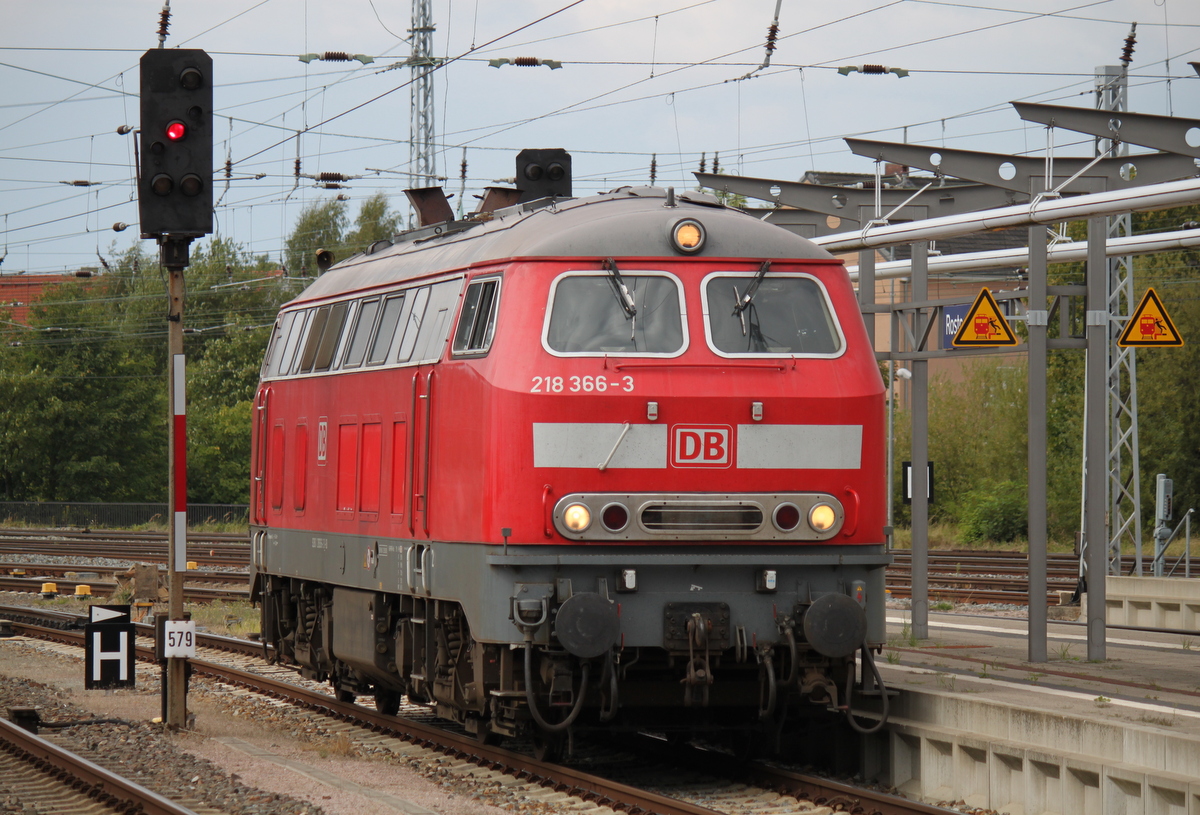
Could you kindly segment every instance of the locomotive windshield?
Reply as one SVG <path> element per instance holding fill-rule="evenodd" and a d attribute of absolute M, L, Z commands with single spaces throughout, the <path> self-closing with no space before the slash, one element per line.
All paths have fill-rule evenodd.
<path fill-rule="evenodd" d="M 673 277 L 656 274 L 624 273 L 621 279 L 633 304 L 631 309 L 623 296 L 615 295 L 610 275 L 588 273 L 561 277 L 554 288 L 549 318 L 545 333 L 546 346 L 552 351 L 564 354 L 628 353 L 664 355 L 674 355 L 683 351 L 685 341 L 679 284 Z"/>
<path fill-rule="evenodd" d="M 835 355 L 842 349 L 841 336 L 828 305 L 824 291 L 815 279 L 805 276 L 768 274 L 762 278 L 750 301 L 745 304 L 745 296 L 757 277 L 754 273 L 723 273 L 708 276 L 704 288 L 710 344 L 717 353 L 724 355 Z"/>

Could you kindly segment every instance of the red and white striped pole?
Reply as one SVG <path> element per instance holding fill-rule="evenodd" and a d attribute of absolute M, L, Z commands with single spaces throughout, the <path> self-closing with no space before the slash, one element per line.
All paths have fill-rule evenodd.
<path fill-rule="evenodd" d="M 183 578 L 187 568 L 186 549 L 187 510 L 186 489 L 186 407 L 184 349 L 183 345 L 184 269 L 188 265 L 187 248 L 191 238 L 178 240 L 168 239 L 163 243 L 163 258 L 169 274 L 168 344 L 170 416 L 168 458 L 168 509 L 170 518 L 168 536 L 168 620 L 179 621 L 184 620 Z M 187 727 L 186 676 L 186 658 L 168 657 L 166 667 L 164 689 L 165 724 L 175 730 Z"/>
<path fill-rule="evenodd" d="M 185 362 L 185 356 L 181 353 L 172 355 L 172 443 L 173 459 L 171 467 L 173 476 L 172 494 L 174 499 L 172 511 L 173 535 L 171 558 L 174 572 L 185 572 L 187 568 L 186 537 L 187 521 L 187 457 Z"/>

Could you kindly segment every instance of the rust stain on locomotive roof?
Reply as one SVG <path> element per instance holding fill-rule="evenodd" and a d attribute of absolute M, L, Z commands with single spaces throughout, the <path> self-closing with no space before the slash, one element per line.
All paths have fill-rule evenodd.
<path fill-rule="evenodd" d="M 295 302 L 315 300 L 348 292 L 380 287 L 437 273 L 467 269 L 480 264 L 540 257 L 682 257 L 672 249 L 668 230 L 677 221 L 688 216 L 701 221 L 707 232 L 706 247 L 696 258 L 795 259 L 841 262 L 807 239 L 735 209 L 723 206 L 707 194 L 691 192 L 678 193 L 675 207 L 665 207 L 666 189 L 640 186 L 585 198 L 561 199 L 530 211 L 526 205 L 497 211 L 495 218 L 463 227 L 463 222 L 452 222 L 444 235 L 431 234 L 429 226 L 413 233 L 417 240 L 401 235 L 395 245 L 371 254 L 357 254 L 331 268 L 298 297 Z"/>

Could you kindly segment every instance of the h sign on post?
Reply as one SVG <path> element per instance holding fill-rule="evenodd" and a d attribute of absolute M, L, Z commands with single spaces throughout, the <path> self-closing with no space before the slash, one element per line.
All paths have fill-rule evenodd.
<path fill-rule="evenodd" d="M 136 677 L 136 656 L 135 629 L 131 621 L 129 606 L 96 606 L 91 607 L 91 622 L 85 625 L 85 690 L 135 687 Z"/>

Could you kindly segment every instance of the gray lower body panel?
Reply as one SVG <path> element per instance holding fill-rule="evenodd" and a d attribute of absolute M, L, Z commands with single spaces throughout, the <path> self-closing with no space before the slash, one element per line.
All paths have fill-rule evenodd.
<path fill-rule="evenodd" d="M 571 545 L 503 546 L 437 541 L 412 541 L 275 529 L 255 529 L 254 569 L 262 573 L 315 581 L 331 585 L 454 601 L 461 605 L 477 642 L 523 643 L 523 634 L 512 621 L 513 600 L 545 600 L 551 609 L 575 593 L 594 592 L 606 595 L 619 605 L 621 646 L 662 647 L 664 640 L 664 614 L 670 603 L 728 604 L 731 629 L 742 628 L 750 645 L 781 642 L 776 617 L 793 614 L 796 608 L 830 592 L 855 596 L 861 587 L 867 619 L 867 642 L 878 644 L 885 640 L 885 606 L 884 571 L 891 559 L 883 544 L 846 546 L 816 545 L 795 546 L 663 544 L 628 546 Z M 635 591 L 618 591 L 623 571 L 635 571 Z M 764 570 L 774 570 L 773 591 L 762 591 Z M 540 626 L 536 640 L 548 643 L 551 625 Z"/>

